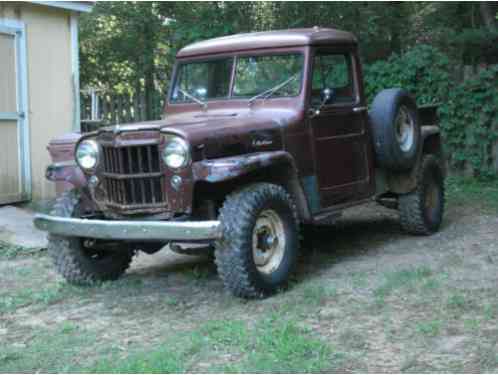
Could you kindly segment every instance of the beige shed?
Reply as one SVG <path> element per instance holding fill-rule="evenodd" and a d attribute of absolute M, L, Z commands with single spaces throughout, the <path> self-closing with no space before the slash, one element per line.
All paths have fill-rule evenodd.
<path fill-rule="evenodd" d="M 79 99 L 78 17 L 81 12 L 90 12 L 94 2 L 63 2 L 0 2 L 0 204 L 53 198 L 55 191 L 53 184 L 45 180 L 44 173 L 50 161 L 46 148 L 50 139 L 61 134 L 80 130 Z"/>

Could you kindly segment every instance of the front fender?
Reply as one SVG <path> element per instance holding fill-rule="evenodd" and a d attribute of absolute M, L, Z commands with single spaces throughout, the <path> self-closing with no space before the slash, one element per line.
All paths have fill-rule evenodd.
<path fill-rule="evenodd" d="M 84 174 L 77 164 L 71 160 L 67 162 L 57 162 L 52 164 L 47 167 L 46 172 L 46 178 L 50 181 L 61 183 L 64 187 L 63 191 L 67 189 L 67 184 L 73 185 L 70 188 L 74 187 L 79 188 L 86 186 L 87 182 Z"/>
<path fill-rule="evenodd" d="M 282 151 L 271 151 L 267 152 L 261 152 L 240 156 L 198 161 L 193 164 L 193 172 L 195 181 L 204 181 L 212 183 L 221 182 L 242 176 L 259 169 L 282 163 L 286 163 L 294 168 L 294 164 L 292 156 L 288 152 Z"/>

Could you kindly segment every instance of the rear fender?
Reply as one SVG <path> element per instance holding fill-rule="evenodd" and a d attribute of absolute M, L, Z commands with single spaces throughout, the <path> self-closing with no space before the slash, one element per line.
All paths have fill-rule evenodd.
<path fill-rule="evenodd" d="M 438 126 L 433 125 L 429 126 L 421 126 L 422 146 L 415 165 L 409 172 L 393 172 L 389 171 L 385 172 L 385 181 L 387 185 L 387 190 L 394 193 L 401 194 L 407 193 L 413 191 L 417 185 L 417 176 L 418 166 L 422 159 L 423 155 L 430 154 L 437 155 L 442 162 L 442 152 L 440 130 Z M 444 175 L 446 175 L 446 171 L 444 163 L 441 163 Z"/>

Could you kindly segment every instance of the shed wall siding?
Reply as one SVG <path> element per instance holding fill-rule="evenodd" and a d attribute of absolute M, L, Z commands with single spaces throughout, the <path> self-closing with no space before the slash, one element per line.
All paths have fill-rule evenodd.
<path fill-rule="evenodd" d="M 46 146 L 53 137 L 72 131 L 73 121 L 73 99 L 71 51 L 70 12 L 39 5 L 33 5 L 25 3 L 3 3 L 0 12 L 0 18 L 16 19 L 25 23 L 26 30 L 28 79 L 28 104 L 30 120 L 30 149 L 32 180 L 32 196 L 34 200 L 51 198 L 55 196 L 55 186 L 44 178 L 45 170 L 50 161 Z"/>

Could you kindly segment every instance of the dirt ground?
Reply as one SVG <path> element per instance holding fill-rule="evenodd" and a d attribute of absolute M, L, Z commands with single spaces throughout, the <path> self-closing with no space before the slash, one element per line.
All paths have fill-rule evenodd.
<path fill-rule="evenodd" d="M 401 233 L 396 212 L 374 206 L 349 211 L 334 226 L 318 228 L 314 236 L 314 249 L 302 258 L 299 269 L 288 290 L 264 300 L 246 301 L 233 298 L 225 292 L 212 263 L 202 258 L 175 255 L 163 251 L 152 256 L 139 256 L 122 280 L 93 287 L 79 288 L 67 285 L 55 273 L 46 254 L 0 256 L 0 372 L 111 371 L 188 371 L 193 372 L 232 371 L 279 372 L 283 371 L 402 372 L 498 372 L 498 219 L 496 212 L 478 204 L 461 204 L 455 200 L 449 203 L 442 231 L 430 237 L 414 237 Z"/>

